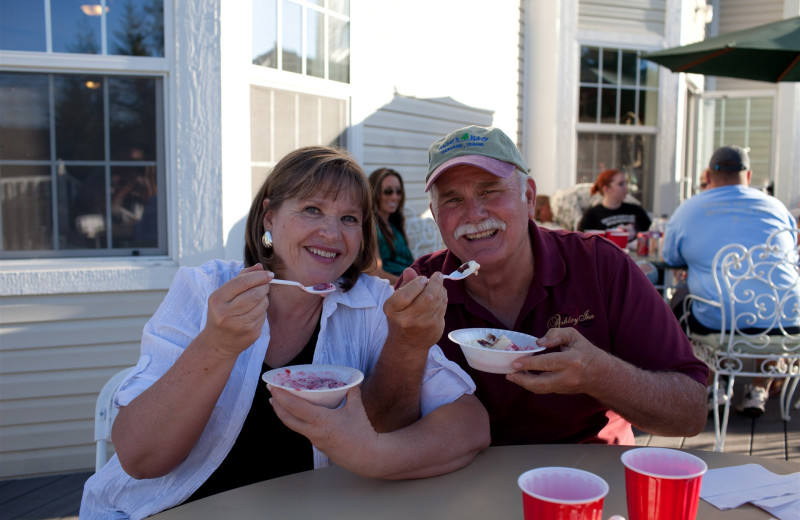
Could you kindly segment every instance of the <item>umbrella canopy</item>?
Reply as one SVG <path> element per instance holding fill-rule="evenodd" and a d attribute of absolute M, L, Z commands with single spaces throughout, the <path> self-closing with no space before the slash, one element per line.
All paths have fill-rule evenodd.
<path fill-rule="evenodd" d="M 800 16 L 776 22 L 722 35 L 691 44 L 646 54 L 641 57 L 666 67 L 675 72 L 681 72 L 773 82 L 786 81 L 800 81 Z"/>

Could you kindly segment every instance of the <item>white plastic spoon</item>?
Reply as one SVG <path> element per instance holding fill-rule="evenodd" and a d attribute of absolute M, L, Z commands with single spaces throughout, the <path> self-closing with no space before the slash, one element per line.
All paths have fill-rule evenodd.
<path fill-rule="evenodd" d="M 477 273 L 480 266 L 477 262 L 473 261 L 468 261 L 460 266 L 457 270 L 447 275 L 444 275 L 444 279 L 459 280 L 464 278 L 468 276 L 473 273 Z"/>
<path fill-rule="evenodd" d="M 275 284 L 295 286 L 311 294 L 324 295 L 336 290 L 335 284 L 328 283 L 318 284 L 314 286 L 305 286 L 298 282 L 289 280 L 273 279 L 271 283 Z"/>

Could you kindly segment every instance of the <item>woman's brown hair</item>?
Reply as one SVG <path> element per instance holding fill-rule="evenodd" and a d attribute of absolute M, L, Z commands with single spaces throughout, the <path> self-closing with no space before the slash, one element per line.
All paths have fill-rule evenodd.
<path fill-rule="evenodd" d="M 277 210 L 287 199 L 307 198 L 320 193 L 327 197 L 352 196 L 362 211 L 362 240 L 358 255 L 351 266 L 344 272 L 341 287 L 345 292 L 354 286 L 360 274 L 370 269 L 375 261 L 376 237 L 373 210 L 372 192 L 363 169 L 346 150 L 328 146 L 311 146 L 298 149 L 286 155 L 275 165 L 253 200 L 246 224 L 244 258 L 245 266 L 251 266 L 260 263 L 267 269 L 273 271 L 281 266 L 272 249 L 267 249 L 262 242 L 264 231 L 264 217 L 267 212 Z M 265 208 L 263 202 L 270 199 Z"/>
<path fill-rule="evenodd" d="M 400 174 L 396 171 L 390 168 L 380 168 L 373 171 L 369 176 L 369 183 L 372 189 L 374 210 L 376 217 L 375 219 L 389 249 L 393 259 L 396 253 L 394 242 L 391 238 L 393 234 L 389 227 L 377 214 L 378 207 L 381 199 L 381 189 L 383 180 L 389 176 L 395 176 L 399 181 L 402 192 L 400 202 L 396 211 L 390 214 L 388 218 L 389 222 L 399 231 L 406 243 L 409 243 L 405 231 L 405 221 L 404 214 L 405 192 L 403 180 Z"/>
<path fill-rule="evenodd" d="M 599 174 L 591 188 L 590 193 L 591 195 L 595 195 L 597 193 L 603 194 L 602 188 L 609 186 L 615 176 L 622 173 L 620 170 L 614 169 L 610 169 L 604 171 Z"/>

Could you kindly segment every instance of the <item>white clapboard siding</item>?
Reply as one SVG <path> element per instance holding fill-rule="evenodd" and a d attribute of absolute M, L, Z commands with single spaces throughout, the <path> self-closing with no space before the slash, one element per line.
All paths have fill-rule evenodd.
<path fill-rule="evenodd" d="M 748 0 L 725 0 L 721 5 L 719 12 L 714 14 L 718 20 L 718 34 L 725 34 L 781 20 L 783 16 L 783 0 L 762 0 L 755 2 Z M 777 89 L 777 85 L 768 82 L 750 81 L 731 78 L 717 77 L 715 90 L 773 90 Z"/>
<path fill-rule="evenodd" d="M 487 126 L 492 124 L 493 112 L 480 107 L 467 106 L 450 98 L 421 99 L 399 95 L 393 97 L 392 101 L 378 109 L 364 121 L 364 168 L 368 174 L 378 168 L 387 167 L 395 169 L 402 175 L 406 192 L 406 204 L 421 212 L 428 209 L 428 200 L 424 190 L 424 180 L 427 169 L 428 148 L 435 140 L 457 128 L 473 124 Z"/>
<path fill-rule="evenodd" d="M 578 27 L 582 30 L 591 30 L 607 32 L 620 32 L 652 36 L 665 36 L 666 0 L 580 0 L 578 7 Z"/>
<path fill-rule="evenodd" d="M 108 379 L 119 370 L 136 363 L 143 326 L 164 298 L 165 290 L 118 293 L 72 294 L 36 296 L 3 297 L 0 315 L 0 478 L 20 477 L 90 469 L 94 466 L 93 416 L 97 394 Z"/>

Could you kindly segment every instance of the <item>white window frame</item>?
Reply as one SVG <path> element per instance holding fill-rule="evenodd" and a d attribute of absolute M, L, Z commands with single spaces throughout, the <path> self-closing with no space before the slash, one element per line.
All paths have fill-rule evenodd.
<path fill-rule="evenodd" d="M 164 154 L 167 218 L 167 254 L 156 256 L 57 258 L 35 259 L 0 259 L 0 296 L 15 296 L 162 289 L 169 287 L 178 265 L 174 252 L 177 248 L 176 196 L 174 175 L 176 159 L 173 143 L 174 113 L 175 98 L 170 79 L 174 74 L 174 33 L 173 0 L 164 0 L 164 57 L 139 57 L 116 55 L 95 55 L 64 53 L 0 50 L 0 70 L 10 72 L 67 73 L 91 73 L 109 75 L 157 76 L 162 78 L 164 106 L 163 117 Z"/>
<path fill-rule="evenodd" d="M 577 158 L 579 142 L 579 135 L 583 133 L 625 135 L 645 135 L 652 136 L 656 141 L 652 152 L 657 155 L 653 159 L 653 165 L 657 165 L 658 157 L 658 141 L 660 137 L 658 123 L 654 125 L 625 125 L 621 123 L 603 123 L 579 121 L 580 102 L 579 97 L 583 83 L 580 78 L 581 57 L 580 52 L 583 47 L 599 48 L 603 51 L 608 50 L 635 52 L 640 55 L 650 50 L 651 44 L 642 42 L 638 43 L 627 42 L 623 43 L 612 41 L 593 39 L 580 40 L 576 42 L 577 55 L 576 59 L 575 98 L 575 112 L 574 155 L 575 174 L 577 177 Z M 661 121 L 662 101 L 662 94 L 661 85 L 663 73 L 659 70 L 658 82 L 654 87 L 644 88 L 636 85 L 634 90 L 638 93 L 643 91 L 654 93 L 657 97 L 655 105 L 658 112 L 655 118 L 656 122 Z M 617 109 L 620 101 L 619 90 L 615 84 Z M 656 171 L 653 171 L 651 180 L 655 185 L 658 181 Z M 654 205 L 657 197 L 654 193 Z"/>

